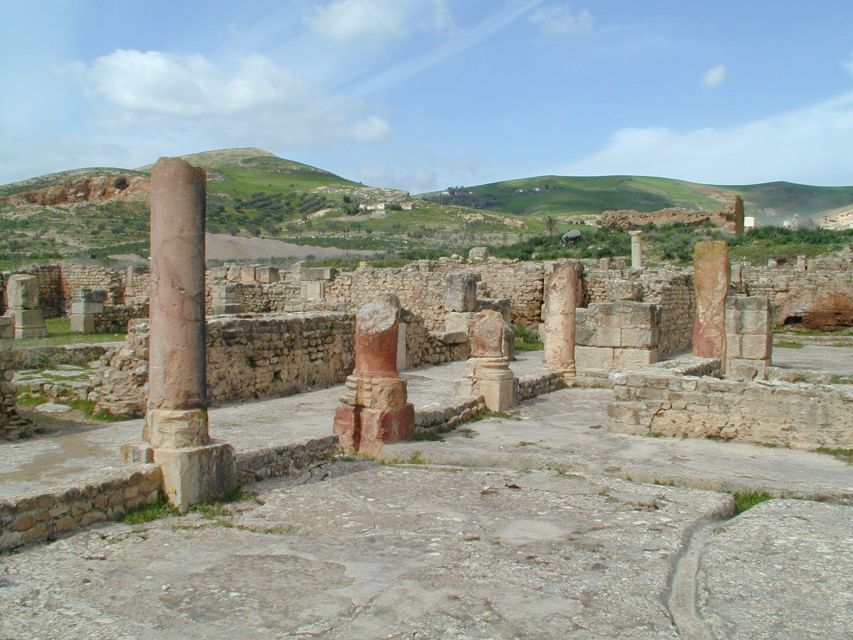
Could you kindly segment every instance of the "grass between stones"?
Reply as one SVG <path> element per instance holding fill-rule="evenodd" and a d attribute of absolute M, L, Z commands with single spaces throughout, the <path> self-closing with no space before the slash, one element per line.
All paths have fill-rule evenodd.
<path fill-rule="evenodd" d="M 732 492 L 736 507 L 737 515 L 765 501 L 773 499 L 775 496 L 765 492 L 747 491 L 741 492 Z"/>
<path fill-rule="evenodd" d="M 781 348 L 796 349 L 800 349 L 804 348 L 804 344 L 799 342 L 793 341 L 784 340 L 774 343 L 774 347 Z"/>
<path fill-rule="evenodd" d="M 125 338 L 126 333 L 109 333 L 91 334 L 75 333 L 71 332 L 70 317 L 65 316 L 45 319 L 48 336 L 41 338 L 30 338 L 15 341 L 15 346 L 59 346 L 68 344 L 110 342 L 121 341 Z"/>
<path fill-rule="evenodd" d="M 853 448 L 842 448 L 820 447 L 814 450 L 819 453 L 827 454 L 835 457 L 849 464 L 853 464 Z"/>

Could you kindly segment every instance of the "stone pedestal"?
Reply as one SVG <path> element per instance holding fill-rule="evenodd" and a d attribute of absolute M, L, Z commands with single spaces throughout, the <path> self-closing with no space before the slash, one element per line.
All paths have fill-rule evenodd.
<path fill-rule="evenodd" d="M 397 365 L 399 349 L 399 303 L 393 295 L 388 298 L 363 305 L 356 314 L 355 366 L 353 374 L 346 379 L 347 390 L 336 411 L 333 426 L 333 433 L 338 436 L 341 447 L 346 451 L 355 451 L 368 456 L 378 456 L 384 444 L 412 438 L 414 431 L 414 406 L 407 402 L 407 383 L 400 378 Z"/>
<path fill-rule="evenodd" d="M 40 286 L 39 279 L 35 276 L 27 274 L 13 274 L 6 280 L 7 303 L 8 315 L 13 318 L 14 330 L 14 339 L 20 339 L 44 337 L 48 335 L 44 320 L 43 312 L 39 304 Z"/>
<path fill-rule="evenodd" d="M 576 373 L 575 357 L 576 325 L 575 312 L 581 301 L 580 272 L 578 264 L 574 262 L 565 262 L 557 265 L 548 279 L 542 314 L 544 323 L 543 338 L 544 351 L 543 362 L 549 370 L 561 373 L 566 378 L 574 377 Z"/>
<path fill-rule="evenodd" d="M 693 332 L 693 355 L 700 357 L 720 359 L 725 359 L 725 316 L 726 302 L 731 278 L 728 245 L 726 241 L 701 241 L 696 243 L 694 250 L 694 282 L 696 298 L 696 319 Z"/>
<path fill-rule="evenodd" d="M 642 231 L 634 230 L 629 232 L 631 239 L 631 267 L 634 269 L 638 269 L 642 268 Z"/>
<path fill-rule="evenodd" d="M 723 370 L 727 377 L 743 380 L 751 380 L 762 376 L 772 360 L 772 341 L 774 322 L 774 308 L 772 302 L 762 296 L 748 297 L 738 296 L 728 298 L 726 307 L 725 330 L 726 356 L 723 362 Z"/>
<path fill-rule="evenodd" d="M 153 450 L 131 445 L 122 448 L 126 457 L 152 457 L 162 468 L 164 494 L 173 505 L 184 511 L 192 504 L 222 495 L 235 485 L 237 478 L 233 447 L 224 443 L 212 443 L 208 434 L 206 359 L 204 224 L 206 193 L 206 172 L 178 158 L 161 158 L 153 167 L 151 177 L 151 277 L 148 399 L 143 438 Z"/>
<path fill-rule="evenodd" d="M 237 286 L 233 284 L 225 284 L 212 287 L 211 294 L 211 310 L 214 315 L 231 314 L 238 314 L 244 312 L 244 307 L 239 301 L 237 290 Z"/>
<path fill-rule="evenodd" d="M 474 315 L 471 325 L 471 357 L 467 362 L 463 378 L 454 384 L 455 395 L 463 397 L 483 395 L 487 409 L 494 411 L 503 411 L 518 404 L 518 382 L 509 366 L 513 351 L 508 344 L 512 344 L 513 334 L 500 313 L 493 310 L 485 310 Z"/>
<path fill-rule="evenodd" d="M 96 333 L 96 318 L 103 313 L 106 296 L 106 291 L 83 288 L 73 289 L 70 317 L 71 331 L 77 333 Z"/>

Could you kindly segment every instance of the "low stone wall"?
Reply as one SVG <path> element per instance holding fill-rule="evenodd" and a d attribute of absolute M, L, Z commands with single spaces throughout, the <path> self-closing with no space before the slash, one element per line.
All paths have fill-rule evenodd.
<path fill-rule="evenodd" d="M 608 408 L 608 431 L 634 434 L 713 438 L 796 448 L 834 447 L 853 448 L 853 385 L 831 385 L 820 386 L 779 382 L 748 382 L 693 375 L 698 370 L 688 369 L 688 376 L 676 369 L 651 367 L 641 371 L 615 375 L 614 380 L 615 401 Z"/>
<path fill-rule="evenodd" d="M 132 465 L 99 471 L 86 481 L 76 486 L 61 487 L 49 492 L 29 492 L 14 498 L 0 499 L 0 551 L 10 550 L 27 543 L 45 540 L 103 521 L 117 519 L 128 511 L 158 501 L 162 480 L 159 465 L 149 464 L 145 465 Z"/>
<path fill-rule="evenodd" d="M 605 370 L 642 368 L 658 361 L 659 357 L 658 347 L 661 339 L 661 322 L 662 310 L 660 305 L 639 302 L 619 301 L 612 303 L 598 303 L 576 310 L 576 336 L 575 357 L 578 370 L 600 369 Z"/>
<path fill-rule="evenodd" d="M 94 314 L 94 327 L 95 333 L 127 333 L 129 322 L 133 319 L 143 319 L 148 317 L 149 307 L 147 303 L 141 304 L 117 305 L 104 304 L 102 313 Z"/>
<path fill-rule="evenodd" d="M 12 354 L 13 369 L 43 369 L 52 368 L 60 364 L 79 366 L 85 366 L 89 363 L 105 355 L 108 351 L 117 347 L 119 343 L 111 342 L 104 343 L 60 345 L 54 346 L 24 347 L 13 347 Z"/>
<path fill-rule="evenodd" d="M 293 444 L 262 448 L 254 450 L 239 452 L 237 456 L 237 470 L 240 484 L 258 481 L 273 477 L 284 476 L 308 469 L 328 461 L 341 453 L 337 436 L 329 436 L 324 438 L 310 440 L 303 444 Z"/>
<path fill-rule="evenodd" d="M 403 310 L 401 317 L 401 323 L 405 325 L 406 361 L 403 368 L 414 368 L 426 365 L 434 365 L 442 363 L 467 359 L 470 354 L 470 343 L 467 334 L 461 334 L 457 332 L 429 331 L 422 317 L 418 316 L 407 310 Z"/>
<path fill-rule="evenodd" d="M 454 426 L 466 422 L 476 415 L 486 411 L 486 407 L 483 395 L 472 398 L 463 398 L 454 400 L 446 404 L 428 404 L 417 410 L 415 416 L 416 432 L 441 432 L 451 430 Z"/>
<path fill-rule="evenodd" d="M 561 373 L 544 373 L 530 375 L 519 378 L 518 395 L 519 402 L 525 400 L 568 387 Z"/>

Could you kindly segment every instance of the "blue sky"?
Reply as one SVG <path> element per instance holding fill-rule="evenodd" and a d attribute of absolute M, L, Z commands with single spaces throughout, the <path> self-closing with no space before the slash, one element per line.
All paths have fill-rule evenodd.
<path fill-rule="evenodd" d="M 837 0 L 708 2 L 671 0 L 562 2 L 557 0 L 354 0 L 59 2 L 5 0 L 0 36 L 0 183 L 82 166 L 141 166 L 159 157 L 225 147 L 254 146 L 373 185 L 399 187 L 415 192 L 545 174 L 580 175 L 634 174 L 655 175 L 720 184 L 739 184 L 779 180 L 825 185 L 853 184 L 853 3 Z"/>

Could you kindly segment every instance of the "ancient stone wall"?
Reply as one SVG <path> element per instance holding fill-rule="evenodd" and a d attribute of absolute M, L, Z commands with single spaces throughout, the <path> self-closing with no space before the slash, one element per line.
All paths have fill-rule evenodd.
<path fill-rule="evenodd" d="M 747 382 L 704 376 L 680 375 L 670 369 L 651 367 L 645 370 L 617 375 L 614 380 L 615 401 L 608 407 L 609 431 L 633 434 L 715 438 L 795 448 L 835 447 L 848 448 L 853 446 L 853 413 L 849 410 L 853 399 L 853 385 L 817 385 L 776 382 Z"/>
<path fill-rule="evenodd" d="M 733 270 L 740 275 L 741 281 L 736 283 L 747 295 L 767 297 L 773 302 L 776 310 L 776 325 L 800 325 L 806 328 L 820 330 L 831 330 L 843 327 L 853 326 L 853 255 L 849 257 L 827 258 L 809 260 L 804 265 L 786 264 L 775 268 L 744 265 Z"/>
<path fill-rule="evenodd" d="M 0 551 L 11 549 L 28 543 L 47 539 L 101 522 L 116 519 L 128 511 L 144 505 L 156 503 L 159 499 L 161 483 L 160 465 L 148 464 L 126 466 L 102 470 L 80 486 L 61 487 L 49 492 L 29 492 L 14 498 L 0 498 Z"/>
<path fill-rule="evenodd" d="M 94 333 L 127 333 L 130 320 L 144 318 L 148 317 L 148 302 L 140 304 L 116 305 L 104 305 L 102 313 L 94 315 Z"/>
<path fill-rule="evenodd" d="M 470 344 L 467 334 L 460 334 L 455 332 L 431 331 L 427 328 L 424 319 L 408 310 L 404 309 L 401 314 L 401 321 L 405 326 L 406 361 L 405 367 L 411 368 L 467 359 L 470 354 Z"/>
<path fill-rule="evenodd" d="M 61 268 L 61 287 L 62 313 L 67 314 L 70 309 L 74 289 L 81 288 L 106 290 L 106 304 L 115 305 L 125 304 L 126 269 L 115 269 L 94 265 L 82 265 L 74 263 L 62 263 Z"/>

